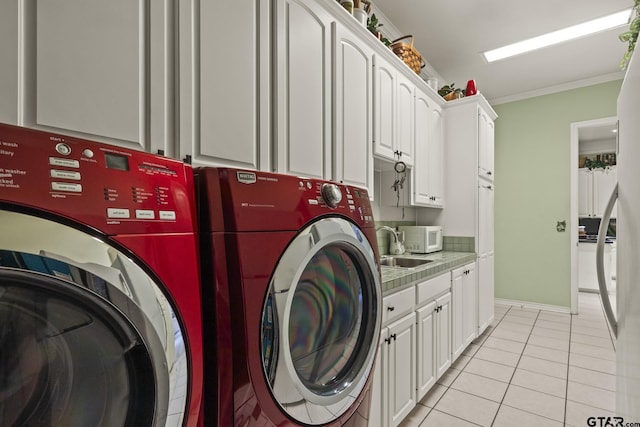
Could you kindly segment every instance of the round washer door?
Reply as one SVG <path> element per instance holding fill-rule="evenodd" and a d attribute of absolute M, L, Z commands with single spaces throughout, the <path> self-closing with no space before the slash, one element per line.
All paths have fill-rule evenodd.
<path fill-rule="evenodd" d="M 0 355 L 0 426 L 38 425 L 129 426 L 182 426 L 186 407 L 187 361 L 183 332 L 170 303 L 155 280 L 121 251 L 83 232 L 56 222 L 15 212 L 0 211 Z"/>
<path fill-rule="evenodd" d="M 262 319 L 262 358 L 265 374 L 275 399 L 282 409 L 297 422 L 316 425 L 334 421 L 350 409 L 363 390 L 373 366 L 380 328 L 381 290 L 375 252 L 359 228 L 347 220 L 332 217 L 319 220 L 300 232 L 284 252 L 274 272 L 265 301 Z"/>

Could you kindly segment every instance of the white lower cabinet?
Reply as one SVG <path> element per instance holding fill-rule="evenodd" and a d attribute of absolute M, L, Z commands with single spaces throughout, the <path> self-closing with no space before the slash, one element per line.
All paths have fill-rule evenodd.
<path fill-rule="evenodd" d="M 476 297 L 477 290 L 476 266 L 475 262 L 456 269 L 452 271 L 452 361 L 456 360 L 464 350 L 477 336 L 476 317 L 477 302 Z"/>
<path fill-rule="evenodd" d="M 485 254 L 481 254 L 478 259 L 478 290 L 477 295 L 478 301 L 477 305 L 478 309 L 477 318 L 477 334 L 481 335 L 494 320 L 494 253 L 490 252 Z"/>
<path fill-rule="evenodd" d="M 387 377 L 389 425 L 395 427 L 406 417 L 417 404 L 416 395 L 416 315 L 414 312 L 389 325 L 388 330 L 387 342 L 388 366 Z"/>
<path fill-rule="evenodd" d="M 416 314 L 414 310 L 415 304 L 415 287 L 411 287 L 385 297 L 383 301 L 383 327 L 381 333 L 378 351 L 378 358 L 373 376 L 372 409 L 370 416 L 369 426 L 395 427 L 407 416 L 416 405 Z"/>
<path fill-rule="evenodd" d="M 447 292 L 439 298 L 434 300 L 417 310 L 418 333 L 417 337 L 418 343 L 418 379 L 417 400 L 421 400 L 435 383 L 447 370 L 451 365 L 451 293 Z"/>
<path fill-rule="evenodd" d="M 476 336 L 477 313 L 476 308 L 476 263 L 472 262 L 453 271 L 444 273 L 387 296 L 383 298 L 382 329 L 378 346 L 378 354 L 373 379 L 371 411 L 368 425 L 378 427 L 397 427 L 447 370 L 455 359 Z M 458 338 L 459 343 L 454 347 L 453 333 L 459 327 Z"/>

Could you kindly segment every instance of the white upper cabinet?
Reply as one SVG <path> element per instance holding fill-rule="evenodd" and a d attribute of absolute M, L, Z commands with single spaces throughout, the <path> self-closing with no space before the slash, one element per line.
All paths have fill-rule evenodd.
<path fill-rule="evenodd" d="M 578 171 L 578 201 L 579 199 L 578 208 L 578 215 L 581 217 L 587 217 L 592 216 L 593 208 L 593 191 L 592 172 L 586 168 L 580 168 Z"/>
<path fill-rule="evenodd" d="M 443 166 L 444 162 L 443 151 L 444 138 L 443 133 L 443 113 L 441 107 L 421 90 L 416 88 L 415 107 L 415 123 L 414 127 L 415 145 L 415 164 L 413 172 L 413 197 L 412 204 L 420 206 L 443 207 L 444 201 Z"/>
<path fill-rule="evenodd" d="M 55 2 L 43 1 L 25 3 L 24 7 L 16 7 L 17 2 L 2 2 L 0 15 L 12 22 L 3 28 L 9 35 L 2 42 L 11 43 L 10 48 L 1 51 L 17 53 L 3 58 L 3 65 L 0 69 L 1 85 L 10 85 L 11 89 L 3 94 L 0 104 L 0 120 L 15 124 L 78 136 L 147 151 L 173 151 L 175 140 L 173 130 L 174 63 L 175 57 L 172 45 L 165 42 L 172 37 L 173 0 L 153 2 L 124 0 L 101 1 L 97 0 L 60 0 Z M 24 27 L 17 28 L 20 21 Z"/>
<path fill-rule="evenodd" d="M 277 172 L 324 179 L 331 178 L 331 132 L 332 82 L 331 65 L 332 55 L 331 31 L 333 16 L 319 3 L 312 0 L 276 0 L 275 19 L 277 30 L 274 58 L 276 66 L 274 93 L 277 107 L 275 113 L 275 168 Z"/>
<path fill-rule="evenodd" d="M 414 107 L 414 91 L 415 85 L 405 76 L 401 73 L 397 73 L 397 113 L 396 119 L 397 127 L 397 139 L 396 148 L 400 154 L 400 158 L 405 164 L 409 166 L 414 164 Z"/>
<path fill-rule="evenodd" d="M 333 179 L 348 184 L 366 188 L 372 197 L 374 193 L 373 184 L 373 161 L 372 142 L 373 138 L 372 111 L 372 68 L 373 51 L 349 30 L 339 23 L 334 23 L 335 32 L 334 37 L 335 43 L 334 74 L 335 78 L 334 105 L 334 138 Z"/>
<path fill-rule="evenodd" d="M 244 2 L 221 0 L 213 2 L 189 0 L 179 2 L 180 95 L 179 100 L 180 122 L 180 157 L 191 156 L 195 165 L 217 165 L 269 170 L 269 10 L 257 0 Z"/>
<path fill-rule="evenodd" d="M 395 137 L 396 131 L 395 113 L 396 83 L 396 68 L 379 55 L 374 55 L 374 62 L 374 153 L 379 156 L 391 160 L 395 159 L 394 153 L 396 149 Z"/>
<path fill-rule="evenodd" d="M 375 55 L 374 62 L 374 142 L 374 154 L 386 160 L 394 161 L 399 159 L 409 166 L 414 164 L 414 131 L 413 127 L 414 113 L 414 84 L 411 80 L 398 70 L 398 65 L 392 64 L 379 55 Z"/>
<path fill-rule="evenodd" d="M 586 168 L 580 168 L 578 172 L 578 187 L 579 191 L 578 200 L 578 215 L 581 217 L 602 217 L 612 192 L 617 182 L 617 166 L 611 166 L 604 169 L 598 169 L 590 170 Z M 617 203 L 615 203 L 611 214 L 611 218 L 617 218 Z"/>
<path fill-rule="evenodd" d="M 20 30 L 20 23 L 22 19 L 21 10 L 19 1 L 2 1 L 0 4 L 0 28 L 2 28 L 2 37 L 0 37 L 0 52 L 2 52 L 2 61 L 0 61 L 0 106 L 0 122 L 14 124 L 20 124 L 18 118 L 21 114 L 22 107 L 19 101 L 19 95 L 22 89 L 20 84 L 22 77 L 20 71 L 20 59 L 24 51 L 24 47 L 21 43 Z"/>
<path fill-rule="evenodd" d="M 479 107 L 478 110 L 478 141 L 479 147 L 478 172 L 480 177 L 493 182 L 495 174 L 494 167 L 494 123 L 485 110 Z"/>

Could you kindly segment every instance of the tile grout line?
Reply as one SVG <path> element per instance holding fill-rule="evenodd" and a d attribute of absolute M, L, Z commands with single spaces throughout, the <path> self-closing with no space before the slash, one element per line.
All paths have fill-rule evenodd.
<path fill-rule="evenodd" d="M 567 375 L 565 393 L 564 412 L 563 421 L 563 425 L 566 426 L 567 424 L 568 396 L 569 380 L 569 370 L 571 355 L 571 346 L 572 342 L 571 339 L 571 335 L 573 327 L 573 314 L 570 315 L 569 332 L 569 337 L 567 359 Z M 579 308 L 579 299 L 578 301 L 578 310 Z"/>
<path fill-rule="evenodd" d="M 539 316 L 540 316 L 540 310 L 538 310 L 536 317 L 528 336 L 524 347 L 522 352 L 519 357 L 515 367 L 508 384 L 506 391 L 501 400 L 497 411 L 491 424 L 493 426 L 497 418 L 498 413 L 500 412 L 500 408 L 504 405 L 509 406 L 504 404 L 504 400 L 509 390 L 509 388 L 517 370 L 518 365 L 519 365 L 527 345 Z M 518 410 L 525 412 L 529 412 L 521 409 Z M 506 317 L 506 312 L 505 315 Z"/>

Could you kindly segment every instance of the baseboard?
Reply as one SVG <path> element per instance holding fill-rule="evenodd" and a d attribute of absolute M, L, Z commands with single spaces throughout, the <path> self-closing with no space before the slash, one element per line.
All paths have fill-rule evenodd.
<path fill-rule="evenodd" d="M 515 306 L 521 308 L 533 309 L 549 311 L 570 314 L 570 307 L 565 307 L 545 304 L 535 303 L 523 301 L 509 300 L 496 298 L 495 301 L 496 304 Z"/>

